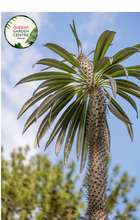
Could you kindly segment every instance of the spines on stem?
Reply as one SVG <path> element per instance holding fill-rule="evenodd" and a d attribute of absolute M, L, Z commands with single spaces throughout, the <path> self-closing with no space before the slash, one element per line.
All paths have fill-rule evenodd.
<path fill-rule="evenodd" d="M 82 71 L 81 72 L 82 76 L 84 76 L 83 73 L 87 76 L 87 79 L 88 83 L 92 85 L 93 70 L 92 64 L 91 63 L 87 57 L 87 55 L 86 57 L 83 53 L 79 53 L 77 60 L 80 66 Z"/>

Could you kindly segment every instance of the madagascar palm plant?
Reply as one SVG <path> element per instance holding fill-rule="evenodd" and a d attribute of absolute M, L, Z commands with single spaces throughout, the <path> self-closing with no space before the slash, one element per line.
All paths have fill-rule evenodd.
<path fill-rule="evenodd" d="M 25 103 L 19 113 L 18 118 L 29 108 L 42 99 L 42 103 L 34 111 L 28 119 L 24 127 L 23 133 L 41 116 L 45 114 L 37 133 L 34 144 L 36 148 L 52 124 L 55 124 L 52 132 L 45 146 L 45 150 L 49 146 L 55 137 L 57 136 L 55 151 L 56 155 L 58 155 L 64 141 L 64 163 L 68 169 L 68 157 L 72 148 L 75 137 L 76 139 L 76 154 L 78 159 L 81 154 L 80 174 L 82 171 L 88 157 L 87 188 L 87 198 L 88 204 L 87 211 L 87 215 L 90 220 L 108 220 L 108 215 L 106 201 L 106 189 L 107 167 L 107 153 L 110 149 L 110 133 L 106 116 L 109 109 L 117 118 L 125 123 L 127 129 L 132 141 L 133 135 L 132 124 L 128 116 L 114 98 L 118 95 L 122 97 L 132 105 L 136 112 L 138 118 L 138 110 L 135 102 L 130 95 L 132 95 L 140 99 L 140 87 L 136 84 L 128 80 L 129 75 L 140 80 L 140 65 L 125 67 L 118 63 L 126 59 L 135 53 L 139 52 L 140 44 L 130 47 L 125 48 L 117 53 L 112 57 L 105 56 L 107 50 L 111 44 L 116 32 L 107 30 L 102 33 L 97 42 L 95 50 L 89 54 L 94 54 L 92 62 L 87 58 L 88 56 L 84 55 L 82 45 L 77 35 L 74 21 L 70 26 L 76 39 L 78 50 L 78 55 L 77 57 L 63 48 L 51 42 L 43 45 L 48 48 L 60 56 L 62 58 L 61 62 L 55 59 L 45 58 L 40 60 L 35 64 L 41 64 L 47 66 L 42 71 L 28 76 L 20 80 L 16 85 L 23 83 L 40 80 L 44 80 L 34 92 L 32 97 Z M 112 98 L 108 89 L 112 89 Z M 53 67 L 56 71 L 49 71 Z"/>

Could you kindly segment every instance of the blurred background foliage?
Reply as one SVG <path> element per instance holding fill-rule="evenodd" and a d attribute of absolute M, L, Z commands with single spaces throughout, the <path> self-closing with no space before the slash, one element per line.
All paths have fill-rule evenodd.
<path fill-rule="evenodd" d="M 39 154 L 32 157 L 27 162 L 27 155 L 30 150 L 29 145 L 24 148 L 19 147 L 18 150 L 13 150 L 11 153 L 11 160 L 5 160 L 2 154 L 1 163 L 1 201 L 2 199 L 1 206 L 2 220 L 14 220 L 18 219 L 23 220 L 58 220 L 63 219 L 63 220 L 86 219 L 85 184 L 86 178 L 84 179 L 80 189 L 77 189 L 76 184 L 78 183 L 80 176 L 75 174 L 75 164 L 73 161 L 69 166 L 67 173 L 62 160 L 58 161 L 55 165 L 51 163 L 46 154 L 42 155 Z M 120 166 L 116 165 L 111 172 L 111 174 L 108 179 L 107 201 L 109 213 L 109 219 L 113 220 L 117 219 L 138 220 L 135 216 L 140 203 L 140 199 L 135 196 L 132 202 L 129 198 L 129 193 L 134 185 L 136 180 L 134 177 L 130 177 L 128 173 L 120 174 Z M 109 163 L 111 160 L 109 156 Z M 2 152 L 3 154 L 3 146 L 2 148 Z"/>

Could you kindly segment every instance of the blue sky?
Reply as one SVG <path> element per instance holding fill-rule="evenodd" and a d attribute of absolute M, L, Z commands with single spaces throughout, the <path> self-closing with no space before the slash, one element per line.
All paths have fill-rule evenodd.
<path fill-rule="evenodd" d="M 34 141 L 37 130 L 40 123 L 40 120 L 29 128 L 23 136 L 22 131 L 25 123 L 35 107 L 30 109 L 17 121 L 17 116 L 24 103 L 31 97 L 33 92 L 39 84 L 36 82 L 24 84 L 13 88 L 18 81 L 25 76 L 36 72 L 42 69 L 42 66 L 37 66 L 32 70 L 32 66 L 37 60 L 44 58 L 60 58 L 48 49 L 41 45 L 50 42 L 58 44 L 67 50 L 77 55 L 77 47 L 76 42 L 69 25 L 74 18 L 79 38 L 83 45 L 84 53 L 86 55 L 95 48 L 97 40 L 101 33 L 106 30 L 112 30 L 116 32 L 113 44 L 109 49 L 107 53 L 108 56 L 112 56 L 121 49 L 140 43 L 140 30 L 139 26 L 140 16 L 140 12 L 92 12 L 52 12 L 48 13 L 40 12 L 41 13 L 33 12 L 29 13 L 25 12 L 3 12 L 1 15 L 1 77 L 1 116 L 2 120 L 1 127 L 1 143 L 4 147 L 5 157 L 9 158 L 9 153 L 12 149 L 29 144 L 32 156 L 38 152 L 43 153 L 44 151 L 44 146 L 47 140 L 48 135 L 43 138 L 40 149 L 34 149 Z M 111 134 L 111 153 L 112 163 L 109 170 L 110 171 L 112 166 L 118 163 L 121 167 L 121 172 L 127 171 L 131 176 L 135 176 L 137 179 L 135 186 L 130 195 L 132 198 L 136 195 L 140 197 L 140 192 L 139 188 L 140 184 L 140 170 L 139 172 L 140 162 L 139 158 L 140 154 L 140 141 L 139 137 L 140 133 L 140 117 L 136 119 L 136 113 L 130 104 L 117 96 L 116 99 L 126 112 L 130 118 L 133 124 L 134 138 L 133 142 L 131 142 L 124 123 L 120 121 L 111 114 L 108 121 Z M 4 38 L 4 26 L 11 17 L 21 14 L 26 15 L 32 18 L 37 24 L 39 32 L 36 42 L 29 48 L 22 50 L 11 47 Z M 54 162 L 59 159 L 63 159 L 63 149 L 61 150 L 60 155 L 56 158 L 54 150 L 55 140 L 46 151 L 50 159 Z M 136 65 L 140 64 L 140 53 L 137 53 L 121 63 L 126 66 Z M 76 155 L 74 146 L 69 158 L 69 162 L 74 159 L 76 161 Z M 140 113 L 140 101 L 136 98 L 134 98 L 137 104 Z M 77 170 L 77 174 L 79 173 L 80 163 L 76 162 Z M 140 81 L 129 78 L 140 86 Z M 81 176 L 85 174 L 86 170 L 85 168 Z M 51 127 L 48 134 L 52 131 Z M 138 212 L 140 216 L 140 209 Z"/>

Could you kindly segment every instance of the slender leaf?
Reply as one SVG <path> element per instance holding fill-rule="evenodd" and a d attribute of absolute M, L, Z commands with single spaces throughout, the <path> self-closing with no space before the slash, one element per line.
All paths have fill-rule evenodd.
<path fill-rule="evenodd" d="M 87 126 L 87 115 L 88 111 L 87 109 L 86 116 L 86 117 L 84 129 L 84 134 L 83 138 L 82 151 L 81 159 L 80 172 L 81 173 L 85 165 L 87 157 L 88 151 L 88 143 L 87 132 L 87 128 L 86 130 Z"/>
<path fill-rule="evenodd" d="M 53 110 L 58 104 L 59 103 L 63 102 L 67 97 L 68 96 L 76 93 L 78 89 L 75 88 L 78 87 L 73 85 L 71 86 L 67 87 L 59 91 L 55 94 L 54 95 L 54 102 L 51 108 L 50 113 L 49 122 L 51 119 L 51 115 L 53 111 Z"/>
<path fill-rule="evenodd" d="M 63 102 L 59 103 L 58 104 L 55 108 L 53 112 L 52 112 L 50 124 L 49 123 L 49 112 L 47 115 L 43 120 L 41 123 L 36 136 L 34 145 L 35 147 L 36 148 L 38 144 L 38 142 L 40 142 L 43 137 L 48 130 L 55 119 L 60 112 L 68 103 L 73 98 L 74 94 L 69 95 L 71 96 L 67 96 L 67 97 Z"/>
<path fill-rule="evenodd" d="M 140 44 L 136 44 L 138 45 L 134 45 L 133 47 L 138 48 L 140 51 Z"/>
<path fill-rule="evenodd" d="M 130 121 L 130 120 L 124 111 L 118 103 L 112 98 L 111 97 L 111 102 L 118 111 L 127 119 L 128 119 L 128 122 L 125 123 L 132 124 Z"/>
<path fill-rule="evenodd" d="M 119 119 L 126 123 L 131 124 L 131 123 L 128 117 L 118 103 L 112 98 L 111 99 L 111 104 L 109 101 L 108 106 L 110 111 Z M 106 97 L 109 98 L 108 94 L 105 93 Z M 113 106 L 114 104 L 115 108 Z"/>
<path fill-rule="evenodd" d="M 95 67 L 96 62 L 104 56 L 113 39 L 116 32 L 107 30 L 103 32 L 100 36 L 97 42 L 97 44 L 95 50 L 93 64 Z"/>
<path fill-rule="evenodd" d="M 132 55 L 137 52 L 140 52 L 138 48 L 131 47 L 127 47 L 129 48 L 126 48 L 120 51 L 116 54 L 113 56 L 113 64 L 119 63 L 126 59 Z"/>
<path fill-rule="evenodd" d="M 66 71 L 70 73 L 76 73 L 76 71 L 72 68 L 67 65 L 66 64 L 54 59 L 44 58 L 46 59 L 42 59 L 37 62 L 33 65 L 33 68 L 36 64 L 40 64 L 49 66 L 53 67 Z"/>
<path fill-rule="evenodd" d="M 63 77 L 59 78 L 60 77 L 56 78 L 53 79 L 53 78 L 47 80 L 40 84 L 36 90 L 35 90 L 33 94 L 33 99 L 35 95 L 38 90 L 44 87 L 50 86 L 59 85 L 59 83 L 64 85 L 64 86 L 69 84 L 73 82 L 78 82 L 76 80 L 72 78 L 67 78 Z"/>
<path fill-rule="evenodd" d="M 81 100 L 85 93 L 86 92 L 82 93 L 82 95 L 69 106 L 62 115 L 58 121 L 54 129 L 53 128 L 53 132 L 52 132 L 50 137 L 47 143 L 46 144 L 45 149 L 47 148 L 52 141 L 59 131 L 60 129 L 67 120 L 69 121 L 76 110 L 78 105 L 79 105 L 80 100 Z"/>
<path fill-rule="evenodd" d="M 113 64 L 115 64 L 119 63 L 123 61 L 132 55 L 137 52 L 140 52 L 140 50 L 138 48 L 132 47 L 128 47 L 120 51 L 113 56 Z M 110 65 L 109 62 L 105 65 L 104 70 Z"/>
<path fill-rule="evenodd" d="M 105 122 L 105 126 L 106 138 L 107 145 L 107 149 L 110 153 L 110 133 L 108 123 L 106 118 Z"/>
<path fill-rule="evenodd" d="M 140 65 L 134 65 L 136 66 L 132 66 L 126 67 L 127 70 L 131 69 L 135 69 L 136 71 L 136 69 L 139 70 L 140 70 Z"/>
<path fill-rule="evenodd" d="M 45 99 L 38 108 L 37 112 L 36 113 L 36 121 L 40 115 L 40 113 L 42 110 L 42 108 L 43 110 L 45 106 L 48 110 L 50 108 L 54 101 L 55 96 L 53 95 L 55 94 L 51 94 L 46 98 Z"/>
<path fill-rule="evenodd" d="M 116 81 L 117 85 L 125 87 L 131 89 L 133 89 L 140 92 L 140 87 L 136 84 L 130 81 L 121 79 L 116 79 Z"/>
<path fill-rule="evenodd" d="M 100 59 L 96 62 L 96 63 L 94 67 L 94 69 L 93 73 L 95 73 L 101 70 L 109 60 L 110 64 L 112 64 L 113 60 L 111 57 L 104 57 Z"/>
<path fill-rule="evenodd" d="M 140 70 L 136 69 L 130 69 L 126 68 L 128 72 L 129 76 L 136 77 L 138 80 L 140 76 Z M 120 71 L 119 71 L 112 74 L 109 75 L 114 78 L 119 77 L 124 77 L 126 75 L 124 70 Z"/>
<path fill-rule="evenodd" d="M 43 107 L 42 109 L 41 107 L 41 109 L 38 113 L 39 107 L 36 109 L 34 111 L 28 119 L 26 123 L 25 124 L 23 131 L 23 134 L 31 125 L 32 124 L 35 122 L 36 122 L 37 118 L 38 118 L 43 115 L 43 114 L 47 112 L 47 111 L 51 106 L 53 102 L 53 95 L 51 95 L 44 100 L 46 101 Z M 49 101 L 50 99 L 50 103 Z"/>
<path fill-rule="evenodd" d="M 41 70 L 42 71 L 52 68 L 51 66 L 48 67 Z M 63 62 L 62 63 L 66 61 L 67 60 L 62 60 L 59 62 Z"/>
<path fill-rule="evenodd" d="M 132 125 L 130 124 L 125 123 L 127 130 L 131 139 L 132 142 L 133 140 L 133 132 Z"/>
<path fill-rule="evenodd" d="M 125 121 L 124 120 L 127 129 L 132 142 L 133 138 L 133 132 L 132 125 L 130 121 L 130 120 L 126 114 L 117 102 L 112 98 L 111 99 L 111 103 L 113 104 L 115 108 L 113 109 L 117 108 L 115 109 L 118 110 L 118 111 L 121 115 L 122 116 L 130 122 L 128 123 Z M 122 118 L 121 120 L 123 121 Z"/>
<path fill-rule="evenodd" d="M 71 24 L 70 26 L 72 31 L 76 39 L 78 50 L 78 54 L 79 52 L 79 45 L 81 48 L 81 53 L 83 50 L 82 45 L 79 39 L 77 34 L 74 20 L 73 21 L 73 28 Z"/>
<path fill-rule="evenodd" d="M 63 143 L 65 136 L 68 124 L 69 123 L 67 123 L 63 125 L 57 139 L 55 150 L 55 154 L 58 156 L 59 153 Z"/>
<path fill-rule="evenodd" d="M 117 84 L 117 89 L 121 89 L 120 90 L 128 93 L 135 96 L 140 99 L 140 93 L 139 93 L 136 91 L 129 88 L 118 85 Z"/>
<path fill-rule="evenodd" d="M 53 92 L 56 91 L 62 87 L 61 83 L 60 85 L 59 85 L 48 87 L 44 89 L 37 93 L 34 97 L 34 99 L 31 97 L 23 106 L 20 111 L 18 115 L 18 120 L 24 112 L 34 104 L 42 99 Z"/>
<path fill-rule="evenodd" d="M 87 56 L 87 57 L 91 54 L 95 52 L 95 50 L 92 50 Z"/>
<path fill-rule="evenodd" d="M 137 106 L 134 100 L 128 95 L 122 91 L 118 89 L 117 90 L 117 94 L 119 95 L 123 98 L 127 100 L 133 107 L 136 111 L 137 115 L 137 119 L 138 117 L 138 111 Z"/>
<path fill-rule="evenodd" d="M 60 78 L 63 77 L 67 78 L 71 78 L 73 77 L 74 79 L 74 76 L 70 75 L 72 74 L 61 72 L 39 72 L 34 74 L 33 74 L 26 77 L 25 77 L 18 82 L 15 86 L 15 87 L 20 84 L 33 81 L 44 80 L 57 77 L 57 78 L 60 77 Z"/>
<path fill-rule="evenodd" d="M 116 98 L 117 89 L 117 85 L 115 80 L 111 77 L 107 75 L 103 75 L 104 76 L 101 78 L 105 78 L 109 79 L 110 84 L 113 92 L 114 97 Z"/>
<path fill-rule="evenodd" d="M 113 114 L 121 120 L 125 122 L 126 127 L 128 132 L 132 142 L 133 140 L 133 132 L 132 125 L 129 118 L 128 117 L 118 103 L 113 99 L 111 99 L 112 104 L 115 106 L 115 109 L 112 105 L 113 109 L 114 108 L 113 110 L 117 109 L 115 113 L 115 115 L 112 110 L 112 112 Z M 127 119 L 128 119 L 129 123 L 127 123 L 124 119 L 124 118 Z M 123 118 L 121 119 L 121 117 L 125 117 Z M 118 109 L 118 113 L 117 111 Z"/>
<path fill-rule="evenodd" d="M 107 75 L 114 74 L 116 72 L 120 70 L 124 70 L 127 77 L 128 77 L 128 72 L 125 68 L 125 67 L 119 64 L 115 64 L 113 65 L 112 65 L 106 69 L 103 73 L 104 76 L 104 74 Z"/>
<path fill-rule="evenodd" d="M 36 121 L 36 113 L 38 108 L 36 108 L 30 116 L 26 122 L 23 129 L 23 133 L 21 134 L 24 134 L 27 129 Z"/>
<path fill-rule="evenodd" d="M 126 119 L 126 118 L 121 115 L 123 114 L 119 114 L 121 113 L 115 109 L 110 103 L 108 106 L 110 111 L 114 114 L 117 118 L 126 123 L 132 123 Z"/>
<path fill-rule="evenodd" d="M 85 131 L 84 136 L 84 137 L 82 149 L 81 163 L 80 170 L 80 174 L 82 172 L 86 162 L 88 151 L 88 141 L 87 136 Z"/>
<path fill-rule="evenodd" d="M 43 45 L 43 46 L 47 47 L 62 57 L 67 61 L 69 62 L 76 67 L 80 69 L 80 65 L 79 64 L 70 53 L 63 48 L 58 45 L 52 43 L 48 43 Z"/>
<path fill-rule="evenodd" d="M 82 111 L 79 125 L 77 137 L 76 150 L 77 159 L 79 160 L 79 158 L 81 150 L 83 139 L 84 131 L 85 123 L 86 117 L 85 119 L 86 113 L 87 99 L 87 97 L 85 97 L 84 105 Z"/>
<path fill-rule="evenodd" d="M 31 115 L 26 122 L 24 126 L 23 133 L 35 122 L 36 122 L 36 116 L 39 106 L 38 109 L 37 107 Z M 44 106 L 40 112 L 39 113 L 38 118 L 43 115 L 43 114 L 47 112 L 47 111 L 51 106 L 52 103 L 46 103 L 46 105 L 44 105 Z M 47 118 L 48 116 L 50 114 L 47 114 Z"/>
<path fill-rule="evenodd" d="M 64 152 L 64 161 L 66 168 L 68 168 L 67 164 L 68 160 L 68 157 L 72 147 L 74 139 L 76 132 L 79 122 L 81 112 L 84 105 L 83 101 L 78 107 L 76 112 L 69 126 L 68 133 L 65 145 Z"/>

